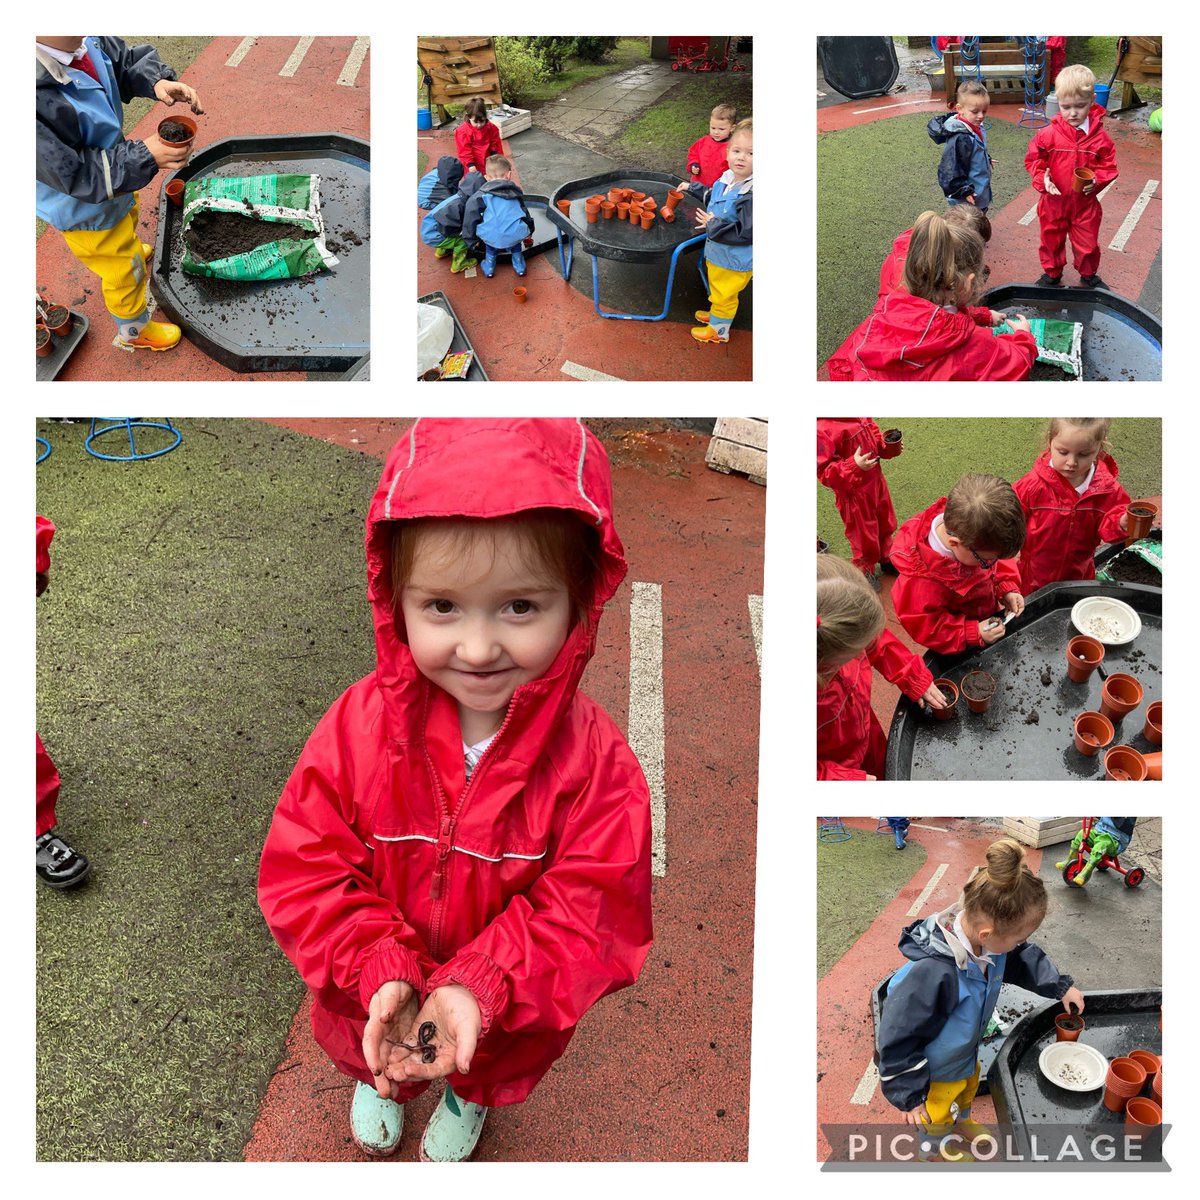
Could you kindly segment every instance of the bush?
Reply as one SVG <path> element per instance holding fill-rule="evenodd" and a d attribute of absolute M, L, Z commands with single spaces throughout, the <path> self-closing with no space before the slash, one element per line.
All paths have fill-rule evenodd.
<path fill-rule="evenodd" d="M 554 75 L 562 72 L 564 61 L 574 53 L 576 39 L 545 36 L 523 38 L 529 50 L 540 56 L 549 72 Z"/>
<path fill-rule="evenodd" d="M 520 106 L 531 88 L 547 80 L 550 73 L 542 56 L 526 44 L 533 39 L 515 37 L 497 36 L 495 40 L 496 56 L 502 101 L 514 106 Z"/>
<path fill-rule="evenodd" d="M 616 48 L 618 40 L 616 37 L 580 37 L 575 39 L 573 55 L 583 61 L 590 63 L 599 63 L 605 58 L 607 54 Z"/>

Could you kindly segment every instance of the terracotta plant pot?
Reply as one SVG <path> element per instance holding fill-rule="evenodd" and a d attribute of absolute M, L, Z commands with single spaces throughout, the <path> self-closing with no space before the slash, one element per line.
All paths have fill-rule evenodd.
<path fill-rule="evenodd" d="M 1162 745 L 1162 701 L 1157 701 L 1150 704 L 1147 708 L 1143 732 L 1143 736 L 1154 745 Z"/>
<path fill-rule="evenodd" d="M 603 201 L 603 197 L 589 197 L 585 202 L 585 208 L 588 210 L 593 210 L 598 211 Z"/>
<path fill-rule="evenodd" d="M 1162 751 L 1147 752 L 1141 756 L 1145 764 L 1147 773 L 1147 778 L 1152 781 L 1162 781 Z"/>
<path fill-rule="evenodd" d="M 1126 1106 L 1126 1117 L 1125 1126 L 1127 1135 L 1143 1136 L 1151 1129 L 1162 1124 L 1162 1108 L 1154 1100 L 1142 1097 L 1134 1097 L 1129 1100 Z"/>
<path fill-rule="evenodd" d="M 36 357 L 44 357 L 50 354 L 53 348 L 51 335 L 49 331 L 44 325 L 39 323 L 35 327 L 36 341 L 35 339 Z"/>
<path fill-rule="evenodd" d="M 46 308 L 42 323 L 53 334 L 64 337 L 70 331 L 72 318 L 70 312 L 64 305 L 52 305 Z"/>
<path fill-rule="evenodd" d="M 986 712 L 993 698 L 996 688 L 996 678 L 989 673 L 979 669 L 966 674 L 960 682 L 962 694 L 966 700 L 970 711 L 977 714 Z"/>
<path fill-rule="evenodd" d="M 1155 518 L 1159 512 L 1158 506 L 1150 502 L 1140 500 L 1131 502 L 1127 507 L 1126 512 L 1128 517 L 1125 542 L 1127 546 L 1149 535 Z"/>
<path fill-rule="evenodd" d="M 1147 1087 L 1151 1087 L 1154 1079 L 1160 1068 L 1161 1062 L 1158 1056 L 1151 1051 L 1138 1049 L 1130 1052 L 1127 1056 L 1140 1064 L 1147 1073 Z"/>
<path fill-rule="evenodd" d="M 674 189 L 669 189 L 667 193 L 667 204 L 672 207 L 677 207 L 683 196 L 682 190 Z"/>
<path fill-rule="evenodd" d="M 198 128 L 194 120 L 189 117 L 181 115 L 179 116 L 169 116 L 160 121 L 157 130 L 158 137 L 163 141 L 171 145 L 192 147 Z M 163 126 L 171 123 L 179 125 L 190 131 L 187 138 L 171 138 L 163 135 Z"/>
<path fill-rule="evenodd" d="M 589 205 L 586 209 L 586 218 L 588 223 L 596 223 L 600 218 L 600 210 L 599 206 L 593 207 Z"/>
<path fill-rule="evenodd" d="M 1133 676 L 1123 673 L 1109 674 L 1103 685 L 1101 695 L 1101 712 L 1114 722 L 1120 720 L 1141 703 L 1144 694 L 1142 686 Z"/>
<path fill-rule="evenodd" d="M 640 222 L 642 230 L 649 230 L 651 227 L 655 218 L 655 212 L 644 210 Z"/>
<path fill-rule="evenodd" d="M 943 677 L 933 680 L 934 684 L 947 700 L 947 706 L 942 709 L 932 709 L 934 717 L 943 721 L 951 719 L 956 715 L 956 708 L 959 692 L 957 685 Z"/>
<path fill-rule="evenodd" d="M 622 199 L 623 193 L 623 189 L 617 188 L 610 189 L 607 195 L 607 200 L 615 205 L 617 203 Z"/>
<path fill-rule="evenodd" d="M 1118 1057 L 1111 1061 L 1106 1077 L 1103 1101 L 1106 1108 L 1113 1112 L 1122 1112 L 1127 1101 L 1137 1096 L 1146 1079 L 1146 1072 L 1142 1066 L 1128 1057 Z"/>
<path fill-rule="evenodd" d="M 643 209 L 641 204 L 636 201 L 631 201 L 629 205 L 629 217 L 630 221 L 635 223 L 640 222 Z"/>
<path fill-rule="evenodd" d="M 629 206 L 628 202 L 623 201 L 616 204 L 616 211 L 617 219 L 622 220 L 628 220 Z"/>
<path fill-rule="evenodd" d="M 633 191 L 631 194 L 631 199 L 639 203 L 646 198 L 646 193 L 637 191 Z"/>
<path fill-rule="evenodd" d="M 1067 670 L 1069 679 L 1076 683 L 1085 683 L 1105 657 L 1105 646 L 1096 639 L 1086 636 L 1076 636 L 1070 640 L 1066 649 Z"/>
<path fill-rule="evenodd" d="M 1162 1107 L 1162 1076 L 1163 1074 L 1160 1057 L 1159 1064 L 1159 1069 L 1152 1081 L 1151 1091 L 1153 1099 Z"/>
<path fill-rule="evenodd" d="M 1143 781 L 1147 778 L 1148 770 L 1146 762 L 1142 755 L 1130 746 L 1122 745 L 1108 749 L 1104 759 L 1106 778 L 1112 781 Z"/>
<path fill-rule="evenodd" d="M 513 289 L 513 295 L 518 304 L 522 304 L 526 302 L 527 298 L 527 289 L 524 287 L 518 287 Z"/>
<path fill-rule="evenodd" d="M 902 431 L 898 428 L 891 428 L 883 432 L 884 445 L 879 454 L 879 458 L 888 459 L 896 457 L 902 452 Z"/>
<path fill-rule="evenodd" d="M 569 216 L 571 200 L 559 200 L 555 204 L 563 214 Z"/>
<path fill-rule="evenodd" d="M 601 211 L 604 219 L 608 220 L 612 218 L 616 209 L 616 203 L 607 199 L 601 205 Z"/>
<path fill-rule="evenodd" d="M 1080 714 L 1076 717 L 1074 725 L 1074 740 L 1076 749 L 1082 754 L 1089 757 L 1093 756 L 1101 749 L 1109 745 L 1114 737 L 1114 729 L 1108 718 L 1097 712 L 1088 711 Z"/>
<path fill-rule="evenodd" d="M 1073 1042 L 1077 1040 L 1085 1027 L 1085 1021 L 1080 1015 L 1063 1013 L 1055 1018 L 1056 1040 Z"/>
<path fill-rule="evenodd" d="M 658 210 L 662 220 L 666 223 L 672 223 L 675 218 L 674 210 L 671 206 L 667 205 Z"/>
<path fill-rule="evenodd" d="M 1076 168 L 1074 171 L 1073 183 L 1072 185 L 1075 192 L 1083 192 L 1085 186 L 1090 182 L 1094 181 L 1095 175 L 1093 171 L 1087 168 Z"/>
<path fill-rule="evenodd" d="M 182 206 L 184 198 L 185 184 L 183 180 L 176 179 L 169 182 L 165 185 L 164 191 L 169 201 L 176 206 Z"/>
<path fill-rule="evenodd" d="M 647 197 L 642 200 L 642 204 L 643 210 L 653 210 L 657 208 L 657 202 L 651 197 Z"/>

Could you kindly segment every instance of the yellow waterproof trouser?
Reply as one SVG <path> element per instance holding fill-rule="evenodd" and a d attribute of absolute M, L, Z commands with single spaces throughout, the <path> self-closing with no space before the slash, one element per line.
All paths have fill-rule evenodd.
<path fill-rule="evenodd" d="M 135 194 L 133 209 L 114 226 L 106 230 L 62 232 L 63 237 L 69 249 L 82 264 L 100 277 L 105 303 L 110 313 L 119 321 L 128 321 L 141 316 L 145 309 L 147 281 L 146 266 L 137 229 L 139 210 Z"/>
<path fill-rule="evenodd" d="M 940 1138 L 950 1132 L 955 1122 L 952 1107 L 956 1102 L 959 1110 L 958 1119 L 963 1119 L 969 1112 L 970 1106 L 978 1090 L 981 1072 L 981 1063 L 977 1062 L 976 1070 L 971 1077 L 950 1082 L 931 1082 L 924 1104 L 930 1120 L 925 1126 L 926 1133 Z"/>
<path fill-rule="evenodd" d="M 709 284 L 710 314 L 710 323 L 729 323 L 736 314 L 738 306 L 738 296 L 752 278 L 752 272 L 739 272 L 726 269 L 708 262 L 706 266 Z"/>

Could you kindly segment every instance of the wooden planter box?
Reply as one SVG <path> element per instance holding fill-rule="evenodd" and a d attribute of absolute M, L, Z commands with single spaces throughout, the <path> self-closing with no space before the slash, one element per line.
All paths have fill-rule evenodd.
<path fill-rule="evenodd" d="M 747 476 L 750 481 L 762 485 L 766 485 L 767 469 L 767 420 L 759 418 L 717 418 L 705 461 L 710 468 L 727 474 L 736 472 Z"/>
<path fill-rule="evenodd" d="M 1014 816 L 1004 818 L 1003 826 L 1005 834 L 1012 837 L 1025 845 L 1038 849 L 1051 845 L 1070 842 L 1081 827 L 1081 817 L 1054 817 Z"/>

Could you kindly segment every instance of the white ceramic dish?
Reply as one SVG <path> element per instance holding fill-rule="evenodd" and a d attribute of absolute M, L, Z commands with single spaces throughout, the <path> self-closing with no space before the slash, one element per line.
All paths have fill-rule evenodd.
<path fill-rule="evenodd" d="M 1137 612 L 1130 606 L 1122 601 L 1102 596 L 1091 596 L 1078 601 L 1073 607 L 1071 613 L 1072 622 L 1080 633 L 1092 637 L 1106 645 L 1123 645 L 1134 641 L 1141 632 L 1141 621 Z M 1115 635 L 1102 636 L 1088 626 L 1094 618 L 1102 618 L 1112 622 L 1118 631 Z"/>
<path fill-rule="evenodd" d="M 1039 1066 L 1045 1078 L 1056 1086 L 1075 1092 L 1088 1092 L 1102 1086 L 1107 1075 L 1108 1061 L 1097 1049 L 1083 1042 L 1055 1041 L 1045 1047 L 1039 1057 Z"/>

